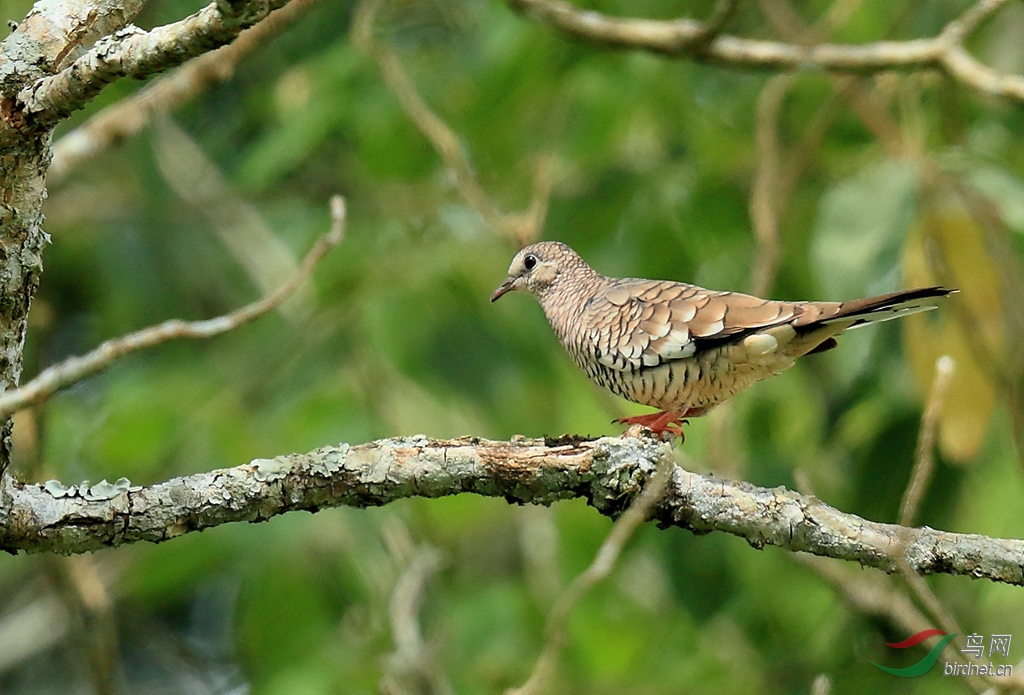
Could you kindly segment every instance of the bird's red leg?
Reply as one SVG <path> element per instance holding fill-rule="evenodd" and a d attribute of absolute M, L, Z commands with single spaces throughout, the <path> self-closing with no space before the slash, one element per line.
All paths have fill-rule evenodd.
<path fill-rule="evenodd" d="M 652 433 L 659 437 L 666 431 L 684 439 L 682 424 L 688 422 L 683 419 L 683 414 L 672 411 L 659 412 L 617 419 L 613 423 L 630 425 L 637 424 L 649 429 Z"/>

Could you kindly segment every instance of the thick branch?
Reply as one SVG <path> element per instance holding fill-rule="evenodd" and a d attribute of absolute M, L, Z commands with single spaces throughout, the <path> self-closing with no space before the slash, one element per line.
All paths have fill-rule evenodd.
<path fill-rule="evenodd" d="M 39 124 L 53 124 L 88 103 L 109 83 L 123 75 L 140 79 L 181 64 L 194 57 L 230 42 L 243 30 L 265 17 L 270 11 L 286 4 L 287 0 L 223 0 L 211 4 L 185 19 L 147 32 L 130 25 L 98 41 L 94 47 L 57 74 L 38 80 L 21 91 L 18 96 L 22 112 Z"/>
<path fill-rule="evenodd" d="M 38 0 L 16 29 L 0 43 L 0 90 L 5 98 L 12 96 L 29 80 L 65 66 L 84 49 L 102 37 L 126 26 L 142 8 L 143 0 Z"/>
<path fill-rule="evenodd" d="M 982 64 L 967 52 L 962 43 L 970 33 L 1005 4 L 1008 0 L 982 0 L 947 25 L 938 35 L 929 38 L 856 44 L 823 43 L 808 45 L 742 38 L 722 33 L 709 42 L 706 38 L 714 27 L 692 19 L 660 20 L 615 17 L 592 11 L 582 10 L 563 0 L 507 0 L 513 8 L 534 17 L 575 38 L 616 48 L 640 50 L 743 69 L 788 70 L 814 69 L 848 73 L 869 73 L 901 69 L 937 69 L 978 92 L 1024 102 L 1024 77 L 1000 72 Z"/>
<path fill-rule="evenodd" d="M 438 497 L 467 492 L 504 498 L 510 502 L 548 504 L 562 499 L 583 498 L 604 515 L 621 514 L 652 474 L 659 460 L 672 454 L 669 445 L 650 439 L 624 438 L 489 441 L 473 438 L 434 440 L 419 436 L 351 446 L 344 444 L 185 477 L 146 487 L 132 486 L 128 480 L 67 488 L 53 480 L 43 485 L 26 485 L 7 477 L 0 492 L 0 550 L 75 553 L 140 541 L 161 542 L 180 535 L 234 521 L 263 521 L 284 512 L 337 506 L 376 507 L 407 497 Z M 1024 586 L 1024 541 L 875 523 L 837 510 L 816 499 L 781 488 L 768 489 L 675 469 L 670 486 L 651 516 L 663 526 L 677 526 L 699 533 L 721 531 L 742 537 L 757 549 L 767 545 L 851 561 L 894 574 L 904 562 L 919 574 L 961 574 Z"/>

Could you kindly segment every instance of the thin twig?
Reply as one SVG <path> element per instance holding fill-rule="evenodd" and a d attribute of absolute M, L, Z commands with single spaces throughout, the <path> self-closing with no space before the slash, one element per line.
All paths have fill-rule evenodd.
<path fill-rule="evenodd" d="M 0 395 L 0 419 L 7 418 L 24 407 L 42 402 L 53 394 L 105 369 L 118 359 L 128 354 L 172 340 L 209 338 L 235 329 L 273 310 L 305 282 L 324 255 L 342 240 L 345 226 L 345 203 L 339 195 L 331 199 L 331 229 L 319 238 L 303 260 L 292 277 L 270 294 L 230 313 L 215 318 L 190 322 L 174 319 L 106 342 L 85 355 L 73 357 L 46 369 L 25 385 Z"/>
<path fill-rule="evenodd" d="M 824 558 L 798 554 L 793 556 L 794 560 L 813 569 L 824 579 L 831 583 L 851 606 L 861 613 L 882 618 L 904 635 L 911 635 L 936 625 L 935 619 L 923 613 L 910 596 L 904 587 L 897 586 L 892 578 L 874 573 L 848 568 Z M 947 647 L 949 659 L 958 663 L 964 663 L 962 656 L 952 647 Z M 976 693 L 983 689 L 982 681 L 972 676 L 967 682 Z M 947 624 L 941 628 L 950 633 L 958 632 Z"/>
<path fill-rule="evenodd" d="M 981 0 L 970 7 L 960 16 L 947 24 L 939 36 L 951 45 L 962 45 L 963 41 L 987 19 L 1001 8 L 1007 0 Z"/>
<path fill-rule="evenodd" d="M 696 43 L 705 45 L 715 40 L 726 28 L 735 16 L 739 4 L 738 0 L 718 0 L 710 16 L 703 24 L 703 33 Z"/>
<path fill-rule="evenodd" d="M 921 500 L 929 485 L 934 467 L 934 446 L 936 433 L 947 389 L 955 367 L 954 359 L 946 354 L 936 361 L 935 374 L 921 422 L 915 457 L 915 462 L 900 508 L 899 523 L 904 526 L 912 526 Z"/>
<path fill-rule="evenodd" d="M 904 157 L 912 153 L 898 125 L 890 118 L 885 105 L 874 92 L 867 88 L 864 79 L 856 75 L 832 75 L 832 81 L 838 95 L 847 99 L 864 124 L 894 157 Z M 802 45 L 813 45 L 824 41 L 830 31 L 837 27 L 832 23 L 844 16 L 843 12 L 829 13 L 817 24 L 809 27 L 787 0 L 760 0 L 759 4 L 766 18 L 784 39 L 796 42 Z M 779 184 L 780 198 L 787 201 L 798 174 L 799 166 L 794 164 L 793 174 Z"/>
<path fill-rule="evenodd" d="M 534 180 L 532 201 L 528 209 L 520 214 L 505 214 L 480 184 L 461 138 L 452 128 L 429 107 L 417 90 L 397 54 L 374 36 L 374 22 L 383 0 L 363 0 L 357 8 L 352 27 L 352 42 L 375 59 L 386 85 L 399 102 L 402 110 L 424 137 L 430 142 L 453 177 L 456 190 L 469 205 L 480 214 L 488 226 L 520 245 L 525 245 L 537 239 L 543 226 L 550 194 L 553 164 L 550 157 L 541 157 Z"/>
<path fill-rule="evenodd" d="M 933 626 L 931 622 L 914 603 L 907 593 L 896 588 L 888 576 L 864 571 L 824 558 L 803 554 L 793 554 L 792 559 L 812 569 L 834 586 L 849 603 L 861 613 L 885 618 L 890 624 L 908 635 Z"/>
<path fill-rule="evenodd" d="M 268 293 L 295 274 L 299 260 L 285 242 L 277 236 L 255 206 L 240 196 L 218 167 L 184 129 L 178 126 L 168 114 L 164 113 L 156 119 L 153 138 L 156 163 L 166 182 L 184 203 L 207 218 L 222 244 L 255 283 L 262 295 Z M 296 310 L 308 298 L 301 289 L 279 307 L 281 315 L 292 320 L 301 318 Z"/>
<path fill-rule="evenodd" d="M 917 573 L 904 556 L 899 563 L 899 573 L 914 596 L 932 618 L 933 623 L 949 634 L 956 635 L 943 650 L 950 660 L 963 663 L 964 659 L 961 650 L 965 646 L 964 633 L 956 619 L 945 607 L 923 578 Z M 1024 680 L 1019 675 L 1006 677 L 967 675 L 966 679 L 970 687 L 979 693 L 986 690 L 986 683 L 997 686 L 1015 684 L 1018 691 L 1024 684 Z"/>
<path fill-rule="evenodd" d="M 675 468 L 675 460 L 666 454 L 659 460 L 655 474 L 615 524 L 602 544 L 591 564 L 578 576 L 560 596 L 549 613 L 545 627 L 546 643 L 529 678 L 521 687 L 507 690 L 505 695 L 531 695 L 542 691 L 552 676 L 566 639 L 566 631 L 568 620 L 577 603 L 595 585 L 607 577 L 613 568 L 624 547 L 639 526 L 647 520 L 652 510 L 662 497 Z"/>
<path fill-rule="evenodd" d="M 758 157 L 758 165 L 750 200 L 750 215 L 757 243 L 754 264 L 750 281 L 750 292 L 756 296 L 764 296 L 769 292 L 774 281 L 780 255 L 779 226 L 782 203 L 779 190 L 781 161 L 778 131 L 779 112 L 786 95 L 795 82 L 794 75 L 778 75 L 770 79 L 758 97 L 755 135 Z"/>
<path fill-rule="evenodd" d="M 757 250 L 749 284 L 751 293 L 759 296 L 768 293 L 774 281 L 781 253 L 779 233 L 781 220 L 800 177 L 809 164 L 814 153 L 823 141 L 826 129 L 836 115 L 835 99 L 830 99 L 816 112 L 800 144 L 795 148 L 786 148 L 790 154 L 783 163 L 779 133 L 780 112 L 786 96 L 795 83 L 796 75 L 784 74 L 770 78 L 758 98 L 755 137 L 758 155 L 758 167 L 751 193 L 750 214 L 757 244 Z M 844 0 L 834 3 L 824 17 L 812 26 L 807 26 L 793 8 L 783 0 L 761 0 L 762 11 L 783 36 L 802 44 L 821 40 L 847 20 L 862 0 Z M 842 98 L 857 84 L 848 77 L 835 77 L 835 96 Z"/>

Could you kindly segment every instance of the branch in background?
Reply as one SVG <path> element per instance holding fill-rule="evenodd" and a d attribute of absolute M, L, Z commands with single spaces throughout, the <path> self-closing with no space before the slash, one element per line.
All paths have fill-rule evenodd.
<path fill-rule="evenodd" d="M 46 183 L 51 187 L 62 181 L 73 168 L 104 150 L 141 131 L 150 121 L 155 112 L 171 110 L 189 101 L 208 89 L 231 78 L 240 63 L 253 51 L 286 29 L 305 14 L 318 0 L 293 0 L 255 25 L 245 30 L 230 44 L 199 56 L 130 96 L 104 109 L 57 140 L 53 147 L 53 156 Z"/>
<path fill-rule="evenodd" d="M 592 562 L 569 586 L 561 595 L 549 612 L 545 628 L 546 642 L 530 676 L 522 686 L 507 690 L 505 695 L 530 695 L 545 691 L 553 674 L 566 639 L 568 621 L 574 608 L 582 597 L 595 585 L 607 577 L 612 570 L 625 545 L 643 522 L 647 521 L 652 511 L 663 495 L 671 477 L 675 465 L 670 451 L 666 451 L 658 462 L 654 475 L 617 521 L 602 544 Z"/>
<path fill-rule="evenodd" d="M 921 159 L 923 153 L 912 148 L 899 125 L 890 118 L 885 100 L 870 89 L 863 79 L 855 75 L 832 76 L 836 94 L 843 100 L 848 99 L 852 107 L 868 130 L 872 132 L 894 158 Z M 835 23 L 850 15 L 861 0 L 846 0 L 846 7 L 834 5 L 821 21 L 812 26 L 808 25 L 787 0 L 759 0 L 759 6 L 765 17 L 776 31 L 785 39 L 805 45 L 823 41 L 829 32 L 838 27 Z M 800 173 L 806 166 L 806 160 L 803 165 L 795 164 L 790 177 L 779 184 L 780 199 L 787 200 Z M 826 118 L 820 124 L 825 127 L 836 115 L 826 108 L 822 114 Z M 807 135 L 811 137 L 815 134 L 812 126 Z M 818 137 L 824 137 L 823 129 Z M 816 124 L 818 117 L 811 124 Z"/>
<path fill-rule="evenodd" d="M 79 639 L 75 640 L 81 650 L 94 686 L 93 691 L 99 695 L 117 695 L 125 691 L 125 676 L 120 657 L 120 642 L 113 602 L 98 569 L 95 557 L 88 554 L 70 557 L 54 557 L 49 565 L 50 578 L 58 589 L 58 595 L 65 604 L 70 614 L 76 616 L 75 624 Z"/>
<path fill-rule="evenodd" d="M 955 635 L 954 639 L 948 643 L 943 651 L 946 656 L 947 660 L 965 662 L 962 651 L 966 644 L 963 635 L 965 634 L 952 614 L 946 610 L 939 599 L 921 576 L 917 575 L 909 564 L 901 562 L 899 573 L 905 581 L 912 594 L 925 609 L 931 618 L 932 625 L 938 625 L 949 634 Z M 984 690 L 984 680 L 997 685 L 1001 681 L 1005 683 L 1009 680 L 986 675 L 982 677 L 972 676 L 973 680 L 972 687 L 979 693 Z"/>
<path fill-rule="evenodd" d="M 292 277 L 272 293 L 231 313 L 211 319 L 190 322 L 171 320 L 104 343 L 90 353 L 70 358 L 45 370 L 26 384 L 16 389 L 0 394 L 0 419 L 7 418 L 22 408 L 42 402 L 51 395 L 107 368 L 116 360 L 130 353 L 176 339 L 195 339 L 212 337 L 235 329 L 275 309 L 305 281 L 325 254 L 342 240 L 345 220 L 345 206 L 342 198 L 336 196 L 331 202 L 332 225 L 329 232 L 317 240 Z"/>
<path fill-rule="evenodd" d="M 778 128 L 779 115 L 784 100 L 795 80 L 793 75 L 779 75 L 771 78 L 759 95 L 756 112 L 755 137 L 758 165 L 750 197 L 749 210 L 756 241 L 755 259 L 749 284 L 749 292 L 756 296 L 767 296 L 774 282 L 780 256 L 779 227 L 781 208 L 785 206 L 779 190 L 781 161 Z"/>
<path fill-rule="evenodd" d="M 905 591 L 895 587 L 892 578 L 872 573 L 865 573 L 856 568 L 843 566 L 823 558 L 800 554 L 792 556 L 795 560 L 812 569 L 836 588 L 850 604 L 860 612 L 870 616 L 883 618 L 902 633 L 912 634 L 933 626 L 932 621 L 922 613 Z"/>
<path fill-rule="evenodd" d="M 154 152 L 157 165 L 167 184 L 184 203 L 207 218 L 224 247 L 264 294 L 268 293 L 291 277 L 296 271 L 298 260 L 285 242 L 277 236 L 255 206 L 239 196 L 218 167 L 195 141 L 167 115 L 163 114 L 156 119 L 154 130 Z M 293 319 L 298 317 L 295 311 L 308 297 L 298 290 L 291 299 L 280 307 L 282 316 Z"/>
<path fill-rule="evenodd" d="M 224 0 L 209 5 L 181 21 L 159 27 L 147 32 L 130 25 L 100 40 L 87 52 L 58 73 L 38 80 L 24 88 L 18 95 L 20 110 L 37 125 L 51 126 L 91 101 L 110 82 L 125 76 L 141 79 L 181 64 L 194 57 L 231 42 L 246 28 L 257 23 L 271 11 L 286 4 L 287 0 L 260 1 L 256 0 Z"/>
<path fill-rule="evenodd" d="M 924 614 L 914 602 L 904 587 L 898 586 L 892 577 L 859 571 L 855 568 L 846 567 L 819 557 L 797 554 L 794 559 L 811 568 L 831 584 L 854 609 L 868 616 L 884 619 L 897 630 L 898 634 L 911 635 L 936 625 L 935 619 Z M 1022 682 L 1019 676 L 1006 677 L 990 677 L 989 682 L 1003 685 L 1014 684 L 1019 688 Z M 966 681 L 973 690 L 980 693 L 986 689 L 986 681 L 977 676 L 967 676 Z M 966 658 L 954 648 L 947 653 L 949 661 L 961 664 L 966 663 Z"/>
<path fill-rule="evenodd" d="M 826 130 L 834 118 L 836 97 L 842 98 L 852 88 L 837 78 L 835 92 L 816 113 L 797 147 L 788 149 L 784 167 L 779 132 L 780 113 L 786 97 L 795 83 L 795 76 L 790 74 L 772 76 L 761 91 L 757 104 L 755 131 L 758 167 L 752 188 L 749 207 L 757 248 L 749 285 L 751 294 L 765 297 L 774 283 L 781 254 L 779 236 L 780 223 L 797 183 L 823 142 Z M 761 10 L 784 38 L 793 40 L 801 45 L 820 40 L 843 25 L 860 5 L 863 0 L 837 0 L 814 26 L 806 26 L 792 7 L 783 0 L 760 0 Z"/>
<path fill-rule="evenodd" d="M 711 15 L 702 25 L 703 33 L 697 40 L 698 45 L 706 45 L 710 43 L 720 36 L 735 16 L 739 4 L 738 0 L 718 0 L 713 10 Z"/>
<path fill-rule="evenodd" d="M 480 184 L 460 138 L 457 133 L 432 111 L 420 95 L 397 55 L 374 36 L 374 22 L 383 0 L 363 0 L 357 8 L 352 27 L 352 42 L 376 60 L 385 84 L 397 99 L 403 111 L 419 131 L 432 145 L 453 177 L 456 189 L 466 202 L 481 215 L 487 225 L 522 246 L 538 239 L 546 216 L 551 185 L 552 163 L 546 158 L 540 158 L 534 180 L 531 206 L 523 213 L 511 214 L 503 213 Z"/>
<path fill-rule="evenodd" d="M 870 73 L 890 70 L 939 69 L 960 83 L 978 92 L 1024 103 L 1024 76 L 1003 73 L 984 65 L 968 53 L 962 44 L 978 26 L 1005 5 L 1008 0 L 981 0 L 958 18 L 952 21 L 937 35 L 930 38 L 855 44 L 817 43 L 809 45 L 749 39 L 722 34 L 708 43 L 702 38 L 709 32 L 706 24 L 691 19 L 659 20 L 614 17 L 594 11 L 582 10 L 563 0 L 507 0 L 511 7 L 541 21 L 574 38 L 615 48 L 641 50 L 734 68 L 789 70 L 817 69 L 831 72 Z"/>
<path fill-rule="evenodd" d="M 442 558 L 440 551 L 428 544 L 422 544 L 416 548 L 412 557 L 395 584 L 389 604 L 389 615 L 395 651 L 388 656 L 386 668 L 379 685 L 382 695 L 401 695 L 405 693 L 428 693 L 447 695 L 454 692 L 437 659 L 425 643 L 419 623 L 419 614 L 428 581 L 441 568 Z"/>
<path fill-rule="evenodd" d="M 827 130 L 838 112 L 837 106 L 853 87 L 838 85 L 829 98 L 815 113 L 798 144 L 785 146 L 787 156 L 783 163 L 779 121 L 784 101 L 795 82 L 795 75 L 782 73 L 769 79 L 758 97 L 755 126 L 755 138 L 758 164 L 750 195 L 749 212 L 756 243 L 755 255 L 748 286 L 750 294 L 767 297 L 774 283 L 781 256 L 779 229 L 781 222 L 797 184 L 823 143 Z M 833 31 L 844 24 L 863 0 L 837 0 L 813 27 L 803 26 L 795 12 L 783 2 L 772 3 L 762 0 L 761 9 L 784 35 L 795 34 L 801 44 Z M 733 430 L 732 403 L 725 403 L 710 414 L 708 425 L 708 445 L 706 458 L 711 469 L 731 477 L 741 477 L 742 457 L 730 449 L 732 440 L 727 434 Z M 846 77 L 835 80 L 853 82 L 854 78 Z"/>
<path fill-rule="evenodd" d="M 955 619 L 924 580 L 906 560 L 902 550 L 897 549 L 892 553 L 898 562 L 898 572 L 905 582 L 903 586 L 898 586 L 891 577 L 852 572 L 818 558 L 798 554 L 794 558 L 815 569 L 826 579 L 836 585 L 855 608 L 866 614 L 884 616 L 903 633 L 911 634 L 939 624 L 948 634 L 963 635 Z M 945 390 L 953 370 L 953 361 L 946 355 L 936 362 L 936 377 L 923 415 L 915 467 L 904 493 L 900 516 L 903 532 L 908 532 L 920 498 L 927 487 L 931 469 L 931 450 L 934 444 L 934 433 Z M 967 684 L 979 694 L 991 684 L 997 687 L 1012 686 L 1019 690 L 1024 683 L 1021 677 L 983 677 L 967 676 Z M 964 645 L 962 637 L 958 637 L 944 649 L 948 661 L 967 663 L 960 650 Z M 927 616 L 915 606 L 911 593 L 927 612 Z M 808 493 L 810 488 L 801 487 L 801 492 Z"/>
<path fill-rule="evenodd" d="M 379 506 L 407 497 L 438 497 L 470 492 L 518 503 L 548 504 L 563 499 L 584 498 L 601 513 L 618 517 L 653 474 L 658 461 L 670 454 L 670 445 L 645 438 L 623 438 L 491 441 L 474 438 L 438 441 L 419 436 L 351 446 L 344 444 L 185 477 L 146 487 L 132 486 L 128 480 L 67 488 L 55 481 L 29 486 L 7 477 L 0 485 L 0 549 L 10 551 L 78 553 L 140 541 L 161 542 L 180 535 L 234 521 L 262 521 L 284 512 L 338 506 Z M 676 526 L 700 533 L 719 531 L 742 537 L 756 549 L 768 545 L 856 562 L 891 573 L 899 571 L 903 557 L 915 573 L 964 575 L 1024 586 L 1024 541 L 897 526 L 869 521 L 837 510 L 814 498 L 780 488 L 769 489 L 692 473 L 676 467 L 667 493 L 650 516 L 662 526 Z"/>
<path fill-rule="evenodd" d="M 947 388 L 955 367 L 954 361 L 948 354 L 937 359 L 934 379 L 922 418 L 916 450 L 915 463 L 900 507 L 899 520 L 900 525 L 908 526 L 912 524 L 921 500 L 930 482 L 934 464 L 934 449 L 935 437 Z"/>

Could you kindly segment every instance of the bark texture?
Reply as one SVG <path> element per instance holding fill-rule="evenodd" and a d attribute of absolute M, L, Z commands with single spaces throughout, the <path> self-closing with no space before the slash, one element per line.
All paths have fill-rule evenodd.
<path fill-rule="evenodd" d="M 284 512 L 340 506 L 370 507 L 409 497 L 438 497 L 469 492 L 516 502 L 548 505 L 562 499 L 583 498 L 603 514 L 615 517 L 625 510 L 654 473 L 658 462 L 673 457 L 672 446 L 651 438 L 562 439 L 493 441 L 474 438 L 436 440 L 420 436 L 376 441 L 356 446 L 343 444 L 189 476 L 146 487 L 132 485 L 128 479 L 67 487 L 56 481 L 27 486 L 8 477 L 2 494 L 7 501 L 0 510 L 0 549 L 8 551 L 78 553 L 140 541 L 160 542 L 191 532 L 234 521 L 262 522 Z M 698 533 L 721 531 L 742 537 L 756 549 L 767 545 L 851 561 L 892 573 L 908 569 L 920 574 L 958 574 L 1024 586 L 1024 541 L 878 523 L 836 510 L 817 499 L 780 488 L 769 489 L 692 473 L 675 466 L 667 490 L 650 516 L 662 526 L 677 526 Z"/>

